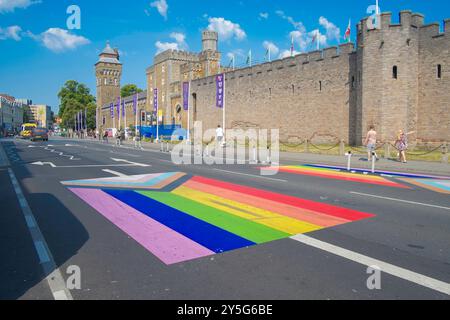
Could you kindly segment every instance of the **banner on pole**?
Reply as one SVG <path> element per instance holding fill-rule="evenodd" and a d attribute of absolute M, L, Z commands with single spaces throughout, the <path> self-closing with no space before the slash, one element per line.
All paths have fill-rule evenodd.
<path fill-rule="evenodd" d="M 114 118 L 114 105 L 112 102 L 110 105 L 110 115 L 113 120 Z"/>
<path fill-rule="evenodd" d="M 117 110 L 117 117 L 120 118 L 120 105 L 121 99 L 119 96 L 117 99 L 116 112 Z"/>
<path fill-rule="evenodd" d="M 185 111 L 188 111 L 189 109 L 189 82 L 183 82 L 183 106 Z"/>
<path fill-rule="evenodd" d="M 133 114 L 136 115 L 137 113 L 137 109 L 138 97 L 138 93 L 136 93 L 135 97 L 134 95 L 133 106 Z"/>
<path fill-rule="evenodd" d="M 224 74 L 220 74 L 216 76 L 216 107 L 221 108 L 225 107 L 224 106 Z"/>
<path fill-rule="evenodd" d="M 159 89 L 155 88 L 153 93 L 154 105 L 154 110 L 155 112 L 158 108 L 158 90 Z"/>

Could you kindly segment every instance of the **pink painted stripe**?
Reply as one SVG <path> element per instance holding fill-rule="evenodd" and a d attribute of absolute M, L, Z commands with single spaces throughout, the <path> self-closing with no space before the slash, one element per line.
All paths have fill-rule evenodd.
<path fill-rule="evenodd" d="M 70 188 L 71 191 L 96 210 L 148 250 L 166 264 L 169 265 L 212 255 L 215 253 L 184 236 L 178 233 L 127 205 L 112 197 L 100 190 L 94 189 Z"/>

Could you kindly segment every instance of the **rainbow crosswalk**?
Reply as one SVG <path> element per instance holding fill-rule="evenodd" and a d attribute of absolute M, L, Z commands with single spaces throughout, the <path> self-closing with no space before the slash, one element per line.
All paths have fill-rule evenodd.
<path fill-rule="evenodd" d="M 450 194 L 450 180 L 436 179 L 417 179 L 406 178 L 402 179 L 399 179 L 403 181 L 420 187 L 426 189 L 436 192 L 446 194 Z"/>
<path fill-rule="evenodd" d="M 256 245 L 355 221 L 373 217 L 371 214 L 258 189 L 207 178 L 195 176 L 176 186 L 169 193 L 141 188 L 132 189 L 108 188 L 85 188 L 82 180 L 78 187 L 71 181 L 70 190 L 161 260 L 168 265 Z M 102 179 L 97 179 L 98 183 L 103 184 Z M 174 175 L 167 175 L 169 180 Z"/>
<path fill-rule="evenodd" d="M 371 175 L 367 174 L 353 173 L 339 170 L 306 166 L 282 166 L 277 170 L 280 172 L 302 175 L 313 176 L 323 178 L 341 180 L 345 181 L 354 182 L 377 185 L 400 188 L 406 189 L 410 189 L 409 187 L 389 180 L 380 176 Z M 260 168 L 266 170 L 275 170 L 267 166 L 267 168 Z"/>

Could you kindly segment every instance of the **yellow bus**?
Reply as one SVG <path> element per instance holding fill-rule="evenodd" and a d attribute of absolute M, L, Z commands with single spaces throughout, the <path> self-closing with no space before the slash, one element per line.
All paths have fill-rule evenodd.
<path fill-rule="evenodd" d="M 31 123 L 26 123 L 24 124 L 23 124 L 21 129 L 20 136 L 27 139 L 31 138 L 32 130 L 38 127 L 36 126 L 38 125 Z"/>

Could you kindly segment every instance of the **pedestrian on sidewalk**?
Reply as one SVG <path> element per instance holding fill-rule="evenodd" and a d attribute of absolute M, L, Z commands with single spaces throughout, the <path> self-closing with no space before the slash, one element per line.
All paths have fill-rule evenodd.
<path fill-rule="evenodd" d="M 103 134 L 103 143 L 109 144 L 108 143 L 108 138 L 109 134 L 107 130 L 105 130 Z"/>
<path fill-rule="evenodd" d="M 121 146 L 121 129 L 120 129 L 118 130 L 117 130 L 115 138 L 116 138 L 116 146 Z"/>
<path fill-rule="evenodd" d="M 136 134 L 134 138 L 135 146 L 135 148 L 143 149 L 142 148 L 140 133 L 137 129 L 136 131 Z"/>
<path fill-rule="evenodd" d="M 371 125 L 367 134 L 364 144 L 367 148 L 368 156 L 368 161 L 372 161 L 372 156 L 375 156 L 376 160 L 378 160 L 378 156 L 376 153 L 377 136 L 377 132 L 375 130 L 375 126 Z"/>
<path fill-rule="evenodd" d="M 399 130 L 398 133 L 397 139 L 395 144 L 397 151 L 398 149 L 399 157 L 399 161 L 406 164 L 407 162 L 406 152 L 408 149 L 408 135 L 415 133 L 414 131 L 406 133 L 405 134 L 403 130 Z"/>

